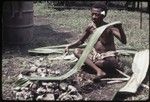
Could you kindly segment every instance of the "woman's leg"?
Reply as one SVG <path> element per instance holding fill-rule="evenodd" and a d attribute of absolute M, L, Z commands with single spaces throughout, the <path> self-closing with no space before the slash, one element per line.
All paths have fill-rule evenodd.
<path fill-rule="evenodd" d="M 112 75 L 116 73 L 116 68 L 119 68 L 118 60 L 114 57 L 108 57 L 106 58 L 102 59 L 104 60 L 100 60 L 95 63 L 97 66 L 101 67 L 103 71 L 107 73 L 108 75 Z"/>
<path fill-rule="evenodd" d="M 92 60 L 87 57 L 86 61 L 85 59 L 85 64 L 86 64 L 92 68 L 96 71 L 97 75 L 98 76 L 102 77 L 105 76 L 105 72 L 100 69 L 102 68 L 99 68 L 96 64 L 92 62 Z M 74 55 L 79 59 L 81 57 L 83 50 L 82 50 L 78 48 L 76 50 L 75 48 Z"/>

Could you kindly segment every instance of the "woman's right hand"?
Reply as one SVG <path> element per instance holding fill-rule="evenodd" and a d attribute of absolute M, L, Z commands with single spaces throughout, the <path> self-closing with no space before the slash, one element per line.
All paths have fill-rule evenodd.
<path fill-rule="evenodd" d="M 69 46 L 66 46 L 65 51 L 65 53 L 68 53 L 69 51 Z"/>

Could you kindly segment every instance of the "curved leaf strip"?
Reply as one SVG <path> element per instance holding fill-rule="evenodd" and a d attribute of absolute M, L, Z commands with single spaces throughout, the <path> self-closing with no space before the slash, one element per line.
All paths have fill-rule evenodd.
<path fill-rule="evenodd" d="M 121 24 L 121 22 L 119 21 L 115 21 L 117 22 L 110 23 L 100 27 L 95 30 L 88 43 L 86 47 L 81 56 L 76 64 L 70 71 L 63 75 L 54 77 L 51 76 L 47 77 L 26 77 L 30 80 L 44 80 L 42 81 L 47 80 L 63 80 L 69 77 L 78 71 L 84 63 L 88 55 L 91 51 L 94 45 L 97 41 L 98 39 L 105 30 L 107 28 L 110 26 L 117 24 Z"/>

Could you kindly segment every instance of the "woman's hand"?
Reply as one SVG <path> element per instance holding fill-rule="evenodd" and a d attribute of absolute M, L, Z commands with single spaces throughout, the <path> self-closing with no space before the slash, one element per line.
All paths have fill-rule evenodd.
<path fill-rule="evenodd" d="M 66 46 L 65 51 L 65 53 L 68 53 L 69 51 L 69 46 Z"/>

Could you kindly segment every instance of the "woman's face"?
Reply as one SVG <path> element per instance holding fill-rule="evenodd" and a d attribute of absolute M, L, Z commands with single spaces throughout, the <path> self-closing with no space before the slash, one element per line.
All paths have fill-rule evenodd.
<path fill-rule="evenodd" d="M 100 13 L 102 12 L 101 9 L 96 8 L 92 8 L 91 12 L 92 20 L 94 23 L 98 24 L 102 22 L 104 17 L 105 16 Z"/>

